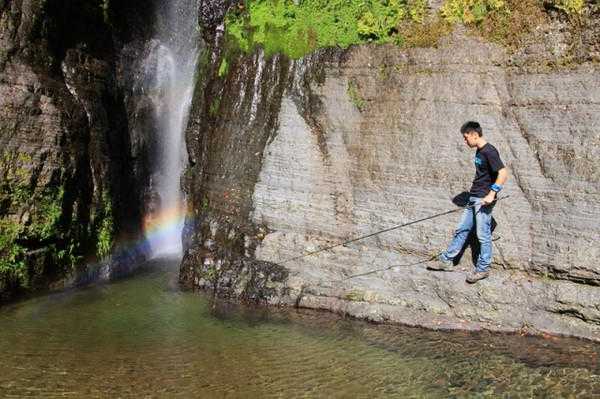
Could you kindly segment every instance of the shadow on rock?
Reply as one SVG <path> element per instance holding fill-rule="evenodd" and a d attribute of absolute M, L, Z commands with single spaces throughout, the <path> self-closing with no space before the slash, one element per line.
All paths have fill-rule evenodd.
<path fill-rule="evenodd" d="M 470 248 L 471 252 L 473 266 L 475 266 L 480 252 L 480 245 L 476 235 L 476 230 L 474 227 L 469 234 L 466 241 L 458 255 L 454 259 L 454 265 L 458 265 L 460 262 L 467 248 Z M 454 204 L 460 207 L 465 207 L 469 205 L 470 193 L 465 191 L 460 193 L 453 198 L 452 201 Z M 492 217 L 492 224 L 491 229 L 493 233 L 497 226 L 496 220 Z M 491 205 L 492 207 L 495 205 Z"/>

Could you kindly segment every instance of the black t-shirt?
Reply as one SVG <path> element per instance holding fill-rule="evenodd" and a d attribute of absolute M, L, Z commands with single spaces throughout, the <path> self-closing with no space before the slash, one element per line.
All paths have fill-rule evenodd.
<path fill-rule="evenodd" d="M 490 186 L 496 181 L 498 173 L 497 172 L 504 167 L 497 150 L 493 145 L 486 143 L 481 149 L 477 149 L 474 160 L 476 172 L 470 191 L 471 195 L 481 198 L 488 194 L 490 190 Z"/>

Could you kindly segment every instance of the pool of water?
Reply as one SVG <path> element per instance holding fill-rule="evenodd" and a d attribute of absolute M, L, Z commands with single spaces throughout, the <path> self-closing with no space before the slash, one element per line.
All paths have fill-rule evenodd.
<path fill-rule="evenodd" d="M 134 277 L 112 283 L 35 298 L 0 308 L 0 397 L 48 396 L 75 397 L 337 397 L 341 398 L 370 397 L 600 397 L 600 345 L 572 339 L 548 339 L 484 333 L 440 332 L 394 326 L 374 325 L 322 312 L 241 307 L 221 304 L 213 308 L 205 296 L 179 290 L 177 283 L 177 262 L 170 260 L 157 260 L 149 263 Z"/>

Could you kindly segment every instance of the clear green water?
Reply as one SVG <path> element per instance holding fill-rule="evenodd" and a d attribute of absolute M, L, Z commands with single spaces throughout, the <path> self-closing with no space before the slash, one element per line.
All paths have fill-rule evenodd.
<path fill-rule="evenodd" d="M 341 398 L 370 397 L 600 397 L 599 345 L 567 339 L 556 340 L 478 333 L 433 332 L 419 329 L 374 325 L 319 312 L 221 306 L 213 310 L 204 296 L 178 290 L 176 263 L 162 260 L 151 263 L 136 277 L 112 283 L 28 300 L 0 308 L 0 397 L 245 397 L 337 397 Z"/>

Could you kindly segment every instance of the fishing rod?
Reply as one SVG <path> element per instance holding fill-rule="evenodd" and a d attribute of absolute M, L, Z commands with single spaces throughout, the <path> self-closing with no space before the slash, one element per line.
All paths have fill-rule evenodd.
<path fill-rule="evenodd" d="M 384 233 L 395 230 L 412 225 L 460 211 L 482 205 L 480 204 L 472 204 L 469 205 L 450 210 L 412 221 L 402 224 L 394 226 L 372 233 L 366 235 L 353 238 L 349 240 L 304 254 L 287 259 L 277 263 L 282 264 L 313 255 L 354 242 L 378 235 Z M 496 199 L 491 204 L 508 198 L 511 196 L 507 195 Z"/>

